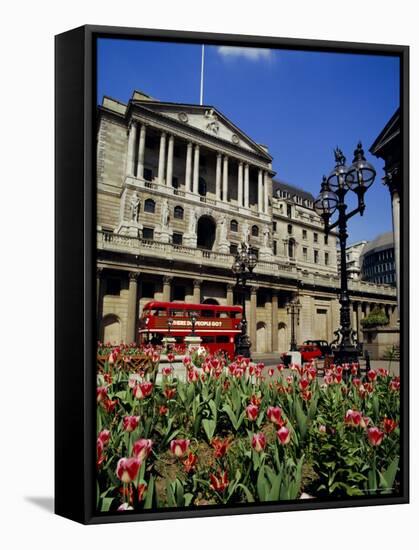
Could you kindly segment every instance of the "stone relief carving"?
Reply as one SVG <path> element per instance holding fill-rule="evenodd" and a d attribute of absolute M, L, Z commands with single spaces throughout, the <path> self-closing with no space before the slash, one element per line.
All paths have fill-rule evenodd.
<path fill-rule="evenodd" d="M 216 114 L 214 113 L 214 109 L 210 109 L 206 111 L 205 112 L 205 117 L 208 121 L 206 127 L 207 130 L 210 131 L 215 134 L 218 134 L 219 128 L 218 118 Z"/>
<path fill-rule="evenodd" d="M 190 223 L 189 227 L 190 233 L 195 234 L 196 232 L 198 217 L 198 215 L 196 211 L 195 210 L 191 212 Z"/>

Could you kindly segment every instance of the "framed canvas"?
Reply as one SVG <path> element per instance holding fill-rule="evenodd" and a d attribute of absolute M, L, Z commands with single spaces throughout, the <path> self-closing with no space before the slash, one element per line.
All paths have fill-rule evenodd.
<path fill-rule="evenodd" d="M 409 498 L 408 193 L 409 170 L 408 46 L 402 46 L 90 26 L 85 26 L 56 36 L 56 258 L 55 513 L 83 523 L 95 523 L 407 503 Z"/>

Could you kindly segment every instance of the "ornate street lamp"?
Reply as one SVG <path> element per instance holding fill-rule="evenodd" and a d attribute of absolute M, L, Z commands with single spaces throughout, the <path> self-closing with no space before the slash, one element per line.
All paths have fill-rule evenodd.
<path fill-rule="evenodd" d="M 302 307 L 298 296 L 295 296 L 287 305 L 287 314 L 291 316 L 291 332 L 290 351 L 297 351 L 297 346 L 295 324 L 299 325 L 299 319 L 301 307 Z"/>
<path fill-rule="evenodd" d="M 195 311 L 189 311 L 188 314 L 191 322 L 192 328 L 191 332 L 191 336 L 195 336 L 196 335 L 195 330 L 195 325 L 198 317 L 198 313 Z"/>
<path fill-rule="evenodd" d="M 247 333 L 246 302 L 246 284 L 248 279 L 252 277 L 253 271 L 257 263 L 257 257 L 251 246 L 244 242 L 241 245 L 240 250 L 237 251 L 232 268 L 233 273 L 236 278 L 236 292 L 241 295 L 241 303 L 243 311 L 240 325 L 241 333 L 237 335 L 236 340 L 235 351 L 236 355 L 241 355 L 250 358 L 250 353 L 251 343 Z"/>
<path fill-rule="evenodd" d="M 326 235 L 337 226 L 340 245 L 340 274 L 341 278 L 340 299 L 340 328 L 336 331 L 338 347 L 333 359 L 338 364 L 358 362 L 358 350 L 354 343 L 350 317 L 350 300 L 348 290 L 348 283 L 346 259 L 347 227 L 348 220 L 357 214 L 363 215 L 365 208 L 364 195 L 374 181 L 376 174 L 374 167 L 366 161 L 361 142 L 359 142 L 354 152 L 353 164 L 348 168 L 346 164 L 346 159 L 339 147 L 334 150 L 336 164 L 328 178 L 323 177 L 320 194 L 314 203 L 314 209 L 322 218 L 324 222 Z M 350 191 L 357 195 L 358 207 L 346 214 L 347 206 L 345 196 Z M 338 218 L 334 223 L 330 224 L 331 217 L 338 212 Z"/>

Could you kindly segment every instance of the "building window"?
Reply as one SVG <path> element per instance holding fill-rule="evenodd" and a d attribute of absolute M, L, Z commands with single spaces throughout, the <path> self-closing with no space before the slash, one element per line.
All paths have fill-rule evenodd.
<path fill-rule="evenodd" d="M 293 232 L 293 228 L 291 224 L 288 224 L 287 229 L 288 234 L 290 234 L 290 236 Z"/>
<path fill-rule="evenodd" d="M 200 177 L 199 180 L 198 187 L 198 191 L 199 195 L 204 196 L 206 196 L 207 192 L 207 184 L 204 178 Z"/>
<path fill-rule="evenodd" d="M 317 264 L 319 260 L 319 254 L 318 250 L 314 250 L 314 263 Z"/>
<path fill-rule="evenodd" d="M 174 189 L 178 189 L 179 187 L 179 182 L 178 177 L 174 177 L 176 176 L 172 177 L 172 186 Z"/>
<path fill-rule="evenodd" d="M 273 251 L 274 255 L 277 255 L 277 241 L 273 241 Z"/>
<path fill-rule="evenodd" d="M 273 231 L 276 232 L 277 230 L 277 223 L 275 220 L 273 223 Z"/>
<path fill-rule="evenodd" d="M 313 233 L 313 238 L 314 242 L 316 242 L 317 244 L 318 240 L 318 233 Z"/>
<path fill-rule="evenodd" d="M 305 247 L 304 246 L 302 250 L 303 254 L 303 260 L 306 261 L 307 261 L 308 257 L 308 249 Z"/>
<path fill-rule="evenodd" d="M 327 245 L 328 245 L 328 235 L 324 235 L 324 244 Z"/>
<path fill-rule="evenodd" d="M 329 253 L 325 252 L 324 259 L 324 261 L 325 265 L 329 265 Z"/>
<path fill-rule="evenodd" d="M 185 287 L 183 286 L 178 285 L 174 285 L 173 290 L 173 300 L 182 301 L 186 300 L 185 299 Z"/>
<path fill-rule="evenodd" d="M 155 213 L 155 201 L 151 199 L 146 199 L 144 203 L 144 212 L 153 213 Z"/>
<path fill-rule="evenodd" d="M 142 238 L 145 240 L 153 240 L 154 238 L 154 229 L 152 228 L 144 227 L 142 233 Z"/>
<path fill-rule="evenodd" d="M 174 231 L 172 240 L 173 244 L 178 245 L 182 245 L 183 241 L 183 234 L 181 233 L 177 233 L 175 232 Z"/>
<path fill-rule="evenodd" d="M 253 224 L 251 231 L 252 236 L 257 237 L 259 236 L 259 230 L 258 226 L 254 225 Z"/>
<path fill-rule="evenodd" d="M 179 219 L 183 219 L 184 217 L 184 208 L 178 205 L 174 207 L 174 218 Z"/>
<path fill-rule="evenodd" d="M 238 250 L 238 245 L 236 244 L 231 244 L 230 247 L 230 254 L 235 255 L 237 254 Z"/>
<path fill-rule="evenodd" d="M 302 237 L 305 241 L 307 238 L 307 230 L 303 229 L 302 232 Z"/>
<path fill-rule="evenodd" d="M 146 298 L 154 298 L 155 290 L 155 286 L 153 282 L 144 281 L 142 284 L 142 288 L 141 297 Z"/>
<path fill-rule="evenodd" d="M 292 216 L 292 206 L 289 204 L 287 204 L 287 217 L 291 218 Z"/>
<path fill-rule="evenodd" d="M 120 295 L 121 287 L 121 280 L 115 277 L 111 277 L 106 279 L 106 294 L 109 295 L 119 296 Z"/>
<path fill-rule="evenodd" d="M 230 225 L 230 230 L 233 232 L 237 232 L 238 230 L 238 222 L 235 220 L 231 220 Z"/>
<path fill-rule="evenodd" d="M 295 241 L 292 239 L 291 238 L 288 242 L 288 254 L 289 258 L 294 258 L 295 252 Z"/>
<path fill-rule="evenodd" d="M 152 169 L 148 168 L 144 168 L 144 179 L 147 181 L 151 182 L 153 178 L 153 173 Z"/>

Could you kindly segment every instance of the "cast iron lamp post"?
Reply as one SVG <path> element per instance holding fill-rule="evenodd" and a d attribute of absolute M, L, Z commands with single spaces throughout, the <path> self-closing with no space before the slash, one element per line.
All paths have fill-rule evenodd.
<path fill-rule="evenodd" d="M 358 350 L 354 344 L 350 316 L 350 300 L 348 290 L 347 266 L 346 262 L 347 224 L 348 220 L 357 214 L 363 215 L 365 208 L 364 195 L 374 181 L 376 174 L 374 167 L 366 161 L 361 142 L 359 142 L 354 152 L 353 164 L 348 168 L 345 164 L 346 159 L 342 152 L 339 148 L 335 149 L 335 157 L 336 165 L 327 179 L 324 175 L 321 187 L 321 191 L 314 203 L 314 208 L 324 221 L 326 235 L 337 226 L 340 245 L 340 274 L 341 278 L 340 299 L 340 328 L 336 331 L 338 346 L 334 356 L 334 361 L 338 364 L 358 362 Z M 346 214 L 347 206 L 345 196 L 350 191 L 357 195 L 358 207 Z M 338 218 L 334 223 L 330 224 L 331 217 L 338 212 Z"/>
<path fill-rule="evenodd" d="M 197 320 L 198 314 L 196 311 L 189 311 L 189 317 L 191 321 L 192 328 L 191 332 L 191 336 L 195 336 L 196 335 L 195 330 L 195 325 Z"/>
<path fill-rule="evenodd" d="M 287 308 L 287 314 L 291 316 L 291 334 L 290 351 L 297 351 L 297 346 L 295 325 L 296 321 L 299 326 L 299 318 L 301 306 L 298 296 L 296 296 L 288 303 Z"/>
<path fill-rule="evenodd" d="M 248 279 L 252 277 L 253 271 L 257 263 L 257 256 L 251 247 L 247 243 L 243 242 L 240 249 L 237 253 L 232 268 L 232 270 L 236 278 L 236 289 L 239 294 L 241 294 L 241 303 L 243 310 L 241 324 L 241 333 L 237 335 L 235 348 L 236 355 L 241 355 L 250 359 L 250 353 L 251 343 L 248 335 L 247 335 L 246 300 L 246 284 Z"/>

